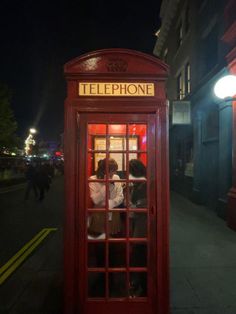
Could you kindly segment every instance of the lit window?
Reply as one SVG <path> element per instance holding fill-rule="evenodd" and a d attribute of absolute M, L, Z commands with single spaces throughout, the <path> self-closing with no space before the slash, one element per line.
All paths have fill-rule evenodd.
<path fill-rule="evenodd" d="M 177 43 L 177 47 L 180 47 L 181 43 L 182 45 L 183 37 L 183 29 L 182 24 L 181 22 L 177 30 L 177 36 L 178 40 Z"/>
<path fill-rule="evenodd" d="M 177 98 L 181 100 L 185 97 L 185 88 L 184 79 L 182 73 L 180 73 L 177 78 Z"/>
<path fill-rule="evenodd" d="M 185 67 L 185 88 L 186 94 L 189 94 L 191 91 L 191 72 L 190 65 L 188 62 Z"/>

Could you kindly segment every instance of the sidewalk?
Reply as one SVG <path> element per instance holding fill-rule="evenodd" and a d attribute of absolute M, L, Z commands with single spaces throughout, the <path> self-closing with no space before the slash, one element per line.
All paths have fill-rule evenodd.
<path fill-rule="evenodd" d="M 171 245 L 170 249 L 171 255 L 171 300 L 172 314 L 236 314 L 236 232 L 234 232 L 227 227 L 224 221 L 217 217 L 215 213 L 201 206 L 193 204 L 176 193 L 172 193 L 171 200 Z"/>
<path fill-rule="evenodd" d="M 217 217 L 215 213 L 203 207 L 194 204 L 175 193 L 171 194 L 171 245 L 170 249 L 171 255 L 171 314 L 236 314 L 236 233 L 227 228 L 224 221 Z M 57 232 L 51 234 L 39 248 L 0 288 L 0 314 L 62 314 L 62 293 L 63 281 L 62 258 L 62 229 L 59 228 Z"/>

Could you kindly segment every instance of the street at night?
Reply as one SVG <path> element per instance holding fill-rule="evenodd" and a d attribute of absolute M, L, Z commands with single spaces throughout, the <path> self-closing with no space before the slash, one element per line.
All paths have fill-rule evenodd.
<path fill-rule="evenodd" d="M 236 292 L 234 288 L 236 284 L 236 234 L 225 226 L 224 222 L 204 207 L 195 205 L 177 194 L 172 192 L 171 204 L 171 314 L 236 314 Z M 24 196 L 24 189 L 20 189 L 14 192 L 0 194 L 1 201 L 6 205 L 1 209 L 3 219 L 1 219 L 1 266 L 10 259 L 43 228 L 58 228 L 45 238 L 25 260 L 0 287 L 0 314 L 62 314 L 62 303 L 63 284 L 62 261 L 63 177 L 57 177 L 53 182 L 52 186 L 43 203 L 36 202 L 32 199 L 26 203 L 21 200 Z"/>
<path fill-rule="evenodd" d="M 0 306 L 0 314 L 236 314 L 236 14 L 236 0 L 128 0 L 120 0 L 116 4 L 109 0 L 91 1 L 84 0 L 38 1 L 0 0 L 0 7 Z"/>

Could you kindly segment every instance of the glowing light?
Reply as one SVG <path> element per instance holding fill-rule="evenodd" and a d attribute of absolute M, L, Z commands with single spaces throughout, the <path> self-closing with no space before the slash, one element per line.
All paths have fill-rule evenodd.
<path fill-rule="evenodd" d="M 214 92 L 217 97 L 221 99 L 226 99 L 224 98 L 233 97 L 235 94 L 236 96 L 236 76 L 234 75 L 227 75 L 218 80 L 214 87 Z"/>
<path fill-rule="evenodd" d="M 56 151 L 55 154 L 57 156 L 61 156 L 63 154 L 59 151 Z"/>
<path fill-rule="evenodd" d="M 25 153 L 27 156 L 30 155 L 31 151 L 32 151 L 32 147 L 35 146 L 36 142 L 33 136 L 38 131 L 34 128 L 30 128 L 29 130 L 29 134 L 25 141 L 25 148 L 24 146 Z"/>
<path fill-rule="evenodd" d="M 156 31 L 155 34 L 156 37 L 159 37 L 160 33 L 160 29 Z"/>
<path fill-rule="evenodd" d="M 36 132 L 38 131 L 34 128 L 30 128 L 29 132 L 32 134 L 38 133 Z"/>

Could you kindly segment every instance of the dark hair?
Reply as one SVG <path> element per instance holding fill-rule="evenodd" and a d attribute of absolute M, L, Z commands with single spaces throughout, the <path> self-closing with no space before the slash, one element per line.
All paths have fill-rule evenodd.
<path fill-rule="evenodd" d="M 146 169 L 145 165 L 139 160 L 137 159 L 133 159 L 129 161 L 129 173 L 134 177 L 146 177 Z"/>
<path fill-rule="evenodd" d="M 98 167 L 96 173 L 98 179 L 104 179 L 104 177 L 106 173 L 106 162 L 107 158 L 98 161 Z M 117 162 L 113 159 L 109 158 L 111 159 L 108 159 L 108 172 L 113 172 L 117 171 L 118 167 L 118 166 Z"/>

